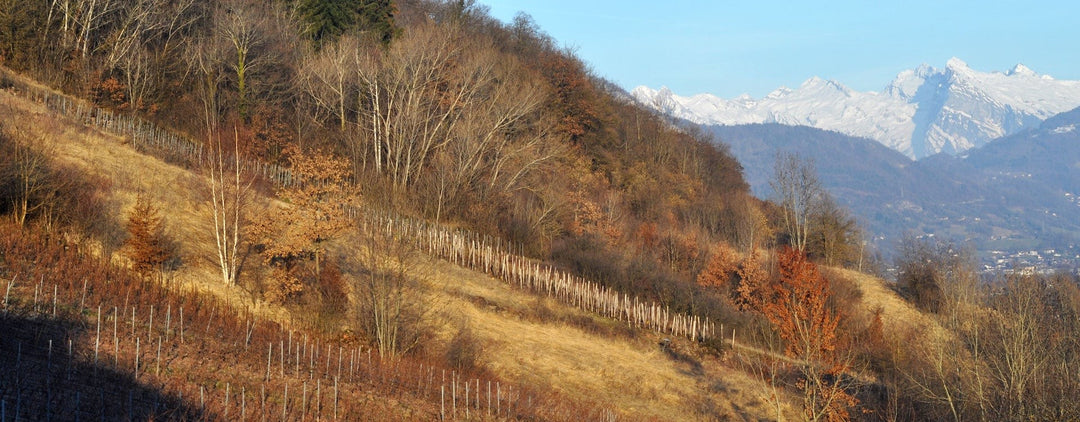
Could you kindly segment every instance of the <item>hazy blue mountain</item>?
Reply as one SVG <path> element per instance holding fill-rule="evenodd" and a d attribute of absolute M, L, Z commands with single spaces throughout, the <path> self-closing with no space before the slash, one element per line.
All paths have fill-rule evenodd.
<path fill-rule="evenodd" d="M 996 177 L 1030 180 L 1040 185 L 1057 190 L 1062 195 L 1080 195 L 1080 132 L 1077 128 L 1080 124 L 1080 108 L 1049 118 L 1037 128 L 996 140 L 977 150 L 973 150 L 965 160 L 975 167 L 983 170 Z"/>
<path fill-rule="evenodd" d="M 1047 120 L 1041 127 L 995 141 L 963 158 L 941 153 L 916 161 L 875 141 L 808 127 L 765 124 L 706 127 L 717 139 L 730 145 L 732 152 L 744 166 L 746 178 L 756 195 L 767 197 L 771 194 L 768 183 L 772 175 L 776 152 L 782 150 L 796 153 L 815 162 L 822 183 L 841 203 L 849 207 L 860 221 L 874 235 L 877 245 L 888 253 L 904 234 L 939 236 L 972 243 L 989 259 L 989 252 L 1052 248 L 1062 249 L 1080 238 L 1080 208 L 1064 193 L 1079 194 L 1080 133 L 1074 130 L 1080 123 L 1080 112 L 1074 111 Z"/>

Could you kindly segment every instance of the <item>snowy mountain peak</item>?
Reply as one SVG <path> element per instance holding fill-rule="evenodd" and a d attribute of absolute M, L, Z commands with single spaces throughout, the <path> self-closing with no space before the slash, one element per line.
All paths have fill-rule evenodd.
<path fill-rule="evenodd" d="M 1031 76 L 1038 76 L 1036 72 L 1027 67 L 1022 64 L 1018 64 L 1004 74 L 1008 76 L 1018 75 Z"/>
<path fill-rule="evenodd" d="M 835 80 L 828 80 L 815 76 L 814 76 L 804 82 L 799 88 L 800 91 L 816 90 L 819 91 L 836 91 L 847 94 L 850 89 Z"/>
<path fill-rule="evenodd" d="M 971 68 L 965 61 L 954 57 L 941 69 L 924 64 L 914 69 L 901 71 L 880 93 L 855 91 L 838 82 L 812 76 L 795 89 L 780 87 L 759 100 L 746 95 L 727 100 L 710 95 L 680 96 L 665 88 L 658 90 L 638 86 L 631 94 L 642 103 L 669 115 L 702 124 L 726 125 L 756 123 L 775 123 L 810 126 L 873 139 L 916 159 L 944 152 L 958 154 L 996 138 L 1018 132 L 1051 116 L 1080 106 L 1080 81 L 1060 81 L 1037 73 L 1020 63 L 1006 72 L 981 72 Z"/>
<path fill-rule="evenodd" d="M 764 99 L 780 99 L 786 97 L 794 91 L 791 89 L 783 86 L 768 94 Z"/>
<path fill-rule="evenodd" d="M 901 75 L 905 73 L 914 73 L 915 76 L 919 77 L 924 78 L 930 75 L 938 72 L 938 70 L 928 64 L 924 63 L 917 67 L 914 71 L 908 70 L 902 71 Z"/>
<path fill-rule="evenodd" d="M 918 90 L 930 76 L 939 71 L 928 65 L 924 64 L 914 70 L 905 70 L 899 73 L 889 85 L 885 88 L 884 92 L 889 95 L 907 100 L 912 98 L 916 95 Z"/>
<path fill-rule="evenodd" d="M 956 57 L 951 57 L 946 63 L 946 68 L 950 70 L 957 71 L 971 71 L 970 67 L 962 60 Z"/>

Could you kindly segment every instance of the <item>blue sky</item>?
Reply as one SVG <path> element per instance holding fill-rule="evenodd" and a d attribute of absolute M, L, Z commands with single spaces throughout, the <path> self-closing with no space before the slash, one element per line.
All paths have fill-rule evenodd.
<path fill-rule="evenodd" d="M 594 72 L 627 89 L 643 84 L 655 88 L 665 85 L 682 96 L 706 92 L 729 98 L 746 93 L 758 98 L 781 86 L 796 87 L 812 75 L 835 80 L 860 91 L 881 90 L 899 72 L 925 63 L 942 68 L 950 57 L 958 57 L 979 71 L 1004 71 L 1019 63 L 1059 79 L 1080 79 L 1080 25 L 1077 21 L 1080 3 L 1072 1 L 1034 3 L 1023 2 L 923 0 L 891 1 L 777 1 L 749 0 L 735 1 L 675 0 L 655 1 L 479 0 L 498 19 L 509 23 L 519 11 L 530 14 L 541 28 L 588 63 Z"/>

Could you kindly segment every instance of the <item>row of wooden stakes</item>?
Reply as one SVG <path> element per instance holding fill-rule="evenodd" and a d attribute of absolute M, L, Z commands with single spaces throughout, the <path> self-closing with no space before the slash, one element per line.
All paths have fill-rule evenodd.
<path fill-rule="evenodd" d="M 521 289 L 548 296 L 574 307 L 625 322 L 630 326 L 649 329 L 665 334 L 684 337 L 696 341 L 718 337 L 717 324 L 708 318 L 671 311 L 666 307 L 625 294 L 546 264 L 535 261 L 514 253 L 500 242 L 461 230 L 454 230 L 420 221 L 384 214 L 352 210 L 351 214 L 369 228 L 406 239 L 413 239 L 418 247 L 429 255 L 445 259 L 452 263 L 489 274 Z"/>

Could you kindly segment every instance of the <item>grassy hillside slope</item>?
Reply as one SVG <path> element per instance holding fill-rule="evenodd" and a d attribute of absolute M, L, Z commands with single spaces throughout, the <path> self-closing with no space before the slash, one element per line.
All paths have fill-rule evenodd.
<path fill-rule="evenodd" d="M 771 411 L 759 395 L 765 389 L 761 382 L 713 357 L 706 357 L 692 343 L 676 341 L 668 351 L 659 348 L 660 335 L 645 333 L 609 319 L 598 317 L 553 301 L 510 288 L 500 280 L 435 259 L 427 258 L 415 269 L 426 282 L 428 301 L 436 308 L 440 339 L 448 343 L 456 328 L 467 325 L 484 351 L 479 363 L 497 378 L 532 390 L 549 391 L 574 402 L 587 403 L 625 417 L 667 420 L 695 420 L 726 416 L 736 419 L 759 420 Z M 287 309 L 255 300 L 243 288 L 222 286 L 215 273 L 210 222 L 200 175 L 133 150 L 127 140 L 106 134 L 52 113 L 42 105 L 5 91 L 0 93 L 5 125 L 33 138 L 43 139 L 53 158 L 108 181 L 111 186 L 109 200 L 118 219 L 125 215 L 139 193 L 160 201 L 167 233 L 177 241 L 182 262 L 177 271 L 166 273 L 164 286 L 174 294 L 194 291 L 262 324 L 299 328 L 306 324 L 292 319 Z M 252 346 L 222 354 L 240 353 L 239 361 L 250 361 L 246 369 L 219 361 L 196 361 L 186 368 L 205 367 L 214 369 L 186 387 L 197 392 L 196 385 L 210 384 L 218 387 L 234 378 L 258 379 L 260 354 L 265 353 L 265 347 Z M 396 392 L 376 390 L 373 394 L 404 403 L 398 411 L 432 415 L 431 397 L 407 398 Z M 34 291 L 17 283 L 15 291 L 25 301 Z M 94 321 L 96 311 L 84 319 L 75 318 L 74 323 L 85 326 Z M 177 344 L 174 354 L 201 353 Z M 89 346 L 85 331 L 81 338 L 84 354 Z M 147 310 L 152 303 L 135 303 L 132 307 Z M 189 347 L 211 348 L 215 346 L 202 344 Z M 168 376 L 159 382 L 170 384 Z"/>

